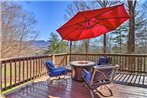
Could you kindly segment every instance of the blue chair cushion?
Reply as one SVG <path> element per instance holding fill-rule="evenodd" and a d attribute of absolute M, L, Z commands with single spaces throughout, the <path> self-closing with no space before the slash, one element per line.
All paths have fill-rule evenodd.
<path fill-rule="evenodd" d="M 100 56 L 98 65 L 107 65 L 109 62 L 110 58 L 106 57 L 101 57 Z"/>
<path fill-rule="evenodd" d="M 86 70 L 84 70 L 84 77 L 87 83 L 90 83 L 91 77 L 91 73 Z"/>
<path fill-rule="evenodd" d="M 54 64 L 53 64 L 49 59 L 46 63 L 49 68 L 49 71 L 53 71 L 55 68 Z"/>
<path fill-rule="evenodd" d="M 59 76 L 64 74 L 68 71 L 67 70 L 66 68 L 56 68 L 51 72 L 49 74 L 50 77 Z"/>

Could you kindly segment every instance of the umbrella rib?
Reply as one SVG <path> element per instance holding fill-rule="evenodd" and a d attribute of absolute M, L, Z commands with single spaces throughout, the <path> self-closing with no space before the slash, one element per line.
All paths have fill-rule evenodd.
<path fill-rule="evenodd" d="M 81 25 L 83 24 L 77 23 L 77 25 L 84 27 L 81 29 L 85 29 L 85 26 Z"/>
<path fill-rule="evenodd" d="M 84 16 L 84 17 L 86 20 L 89 26 L 89 28 L 91 31 L 94 37 L 93 29 L 92 31 L 89 21 L 82 13 L 79 13 L 83 16 Z M 85 29 L 81 30 L 84 31 L 84 30 Z M 80 38 L 80 37 L 81 36 L 77 37 Z M 84 26 L 83 25 L 83 27 L 84 27 Z M 81 35 L 81 34 L 80 33 L 80 35 Z"/>
<path fill-rule="evenodd" d="M 86 20 L 89 26 L 89 28 L 91 31 L 92 32 L 93 32 L 91 28 L 89 21 L 82 13 L 80 13 Z M 78 34 L 81 35 L 83 33 Z M 95 35 L 93 33 L 91 34 Z M 81 36 L 77 37 L 80 38 L 80 37 Z M 85 30 L 80 30 L 83 31 Z M 82 24 L 81 25 L 82 27 Z M 83 27 L 84 27 L 84 26 L 83 25 Z"/>
<path fill-rule="evenodd" d="M 90 30 L 91 28 L 89 21 L 86 17 L 87 16 L 84 16 L 81 12 L 80 14 L 85 17 L 87 24 L 88 22 L 89 28 Z"/>
<path fill-rule="evenodd" d="M 114 19 L 125 18 L 130 18 L 128 17 L 116 17 L 114 18 L 98 18 L 101 19 Z M 95 18 L 95 17 L 94 16 L 94 18 Z"/>
<path fill-rule="evenodd" d="M 91 26 L 93 26 L 101 22 L 102 22 L 102 20 L 109 19 L 114 19 L 112 18 L 101 18 L 99 19 L 103 19 L 99 22 L 94 21 L 96 22 L 93 23 L 96 23 Z M 83 25 L 78 23 L 77 25 L 84 27 L 81 29 L 84 29 L 86 27 L 84 26 Z M 129 18 L 127 17 L 122 17 L 125 18 Z M 118 19 L 117 17 L 116 19 Z M 113 29 L 112 27 L 111 29 Z M 121 17 L 120 16 L 120 18 L 121 18 Z M 109 26 L 109 28 L 110 28 L 110 27 Z"/>
<path fill-rule="evenodd" d="M 91 31 L 93 35 L 94 36 L 95 36 L 92 29 L 91 30 L 92 25 L 91 27 L 89 21 L 81 12 L 81 16 L 82 14 L 86 19 L 89 26 L 89 28 Z"/>
<path fill-rule="evenodd" d="M 97 24 L 101 25 L 101 24 L 98 23 L 101 23 L 104 19 L 98 22 L 95 22 Z M 115 29 L 107 26 L 104 26 L 105 27 L 112 29 L 114 30 Z M 102 25 L 103 26 L 103 25 Z"/>
<path fill-rule="evenodd" d="M 80 37 L 81 33 L 78 34 L 78 40 Z M 70 32 L 69 36 L 71 34 Z M 74 29 L 74 31 L 75 31 L 75 30 Z M 82 33 L 82 30 L 81 31 Z"/>
<path fill-rule="evenodd" d="M 80 27 L 76 27 L 74 30 L 69 33 L 68 32 L 68 36 L 78 28 Z M 66 34 L 65 38 L 64 36 L 63 38 L 64 40 L 67 36 Z"/>
<path fill-rule="evenodd" d="M 103 14 L 109 11 L 111 11 L 111 10 L 120 6 L 123 5 L 122 3 L 121 5 L 117 6 L 114 7 L 110 9 L 105 12 L 100 14 L 93 17 L 91 17 L 94 18 Z M 76 23 L 62 28 L 66 28 L 70 26 L 84 22 L 86 21 L 82 21 L 78 23 Z M 84 14 L 83 16 L 85 17 Z M 80 13 L 82 13 L 81 11 Z M 127 16 L 126 18 L 128 18 Z M 120 18 L 121 18 L 121 17 L 120 16 Z M 87 19 L 87 18 L 86 17 L 86 19 Z M 102 19 L 103 19 L 103 18 L 102 17 Z M 108 19 L 109 19 L 109 18 L 108 17 Z M 90 18 L 90 19 L 91 19 L 91 18 Z"/>

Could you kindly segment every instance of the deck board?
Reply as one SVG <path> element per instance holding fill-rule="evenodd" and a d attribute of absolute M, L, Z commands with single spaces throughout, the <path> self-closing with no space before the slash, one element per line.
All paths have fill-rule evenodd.
<path fill-rule="evenodd" d="M 68 81 L 68 83 L 66 86 L 66 82 L 62 80 L 56 81 L 51 85 L 49 87 L 48 84 L 45 80 L 46 80 L 48 76 L 46 76 L 34 81 L 35 82 L 31 85 L 26 86 L 26 87 L 21 89 L 16 92 L 12 93 L 6 95 L 6 98 L 91 98 L 90 94 L 87 87 L 82 85 L 84 84 L 83 83 L 72 80 L 70 76 L 67 77 Z M 113 96 L 111 97 L 106 97 L 109 98 L 147 98 L 147 79 L 146 75 L 139 75 L 127 73 L 118 73 L 113 84 L 112 82 L 110 85 L 111 90 L 112 88 Z M 94 96 L 96 97 L 94 98 L 104 98 L 98 94 Z M 135 83 L 134 86 L 128 86 L 132 84 Z M 107 93 L 104 87 L 104 93 Z M 142 85 L 138 87 L 134 87 L 138 85 Z M 126 85 L 121 85 L 123 84 L 128 84 Z M 143 86 L 145 87 L 142 87 Z"/>

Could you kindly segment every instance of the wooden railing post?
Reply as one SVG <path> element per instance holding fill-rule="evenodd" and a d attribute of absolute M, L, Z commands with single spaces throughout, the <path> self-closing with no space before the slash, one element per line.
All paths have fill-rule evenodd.
<path fill-rule="evenodd" d="M 1 98 L 2 94 L 2 65 L 0 61 L 0 98 Z"/>
<path fill-rule="evenodd" d="M 0 61 L 0 98 L 5 98 L 2 94 L 2 63 Z"/>
<path fill-rule="evenodd" d="M 55 63 L 55 55 L 53 53 L 52 57 L 52 61 L 54 65 Z"/>
<path fill-rule="evenodd" d="M 67 65 L 71 64 L 70 63 L 70 56 L 71 55 L 67 54 Z"/>

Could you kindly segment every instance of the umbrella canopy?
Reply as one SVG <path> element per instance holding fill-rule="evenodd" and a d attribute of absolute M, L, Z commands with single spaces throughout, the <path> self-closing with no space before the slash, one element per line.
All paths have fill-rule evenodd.
<path fill-rule="evenodd" d="M 123 23 L 130 18 L 130 17 L 126 11 L 123 4 L 120 5 L 109 7 L 93 10 L 86 11 L 80 12 L 79 12 L 66 23 L 58 29 L 57 30 L 62 38 L 62 39 L 71 41 L 75 41 L 80 40 L 92 38 L 96 37 L 116 29 L 119 26 Z"/>

